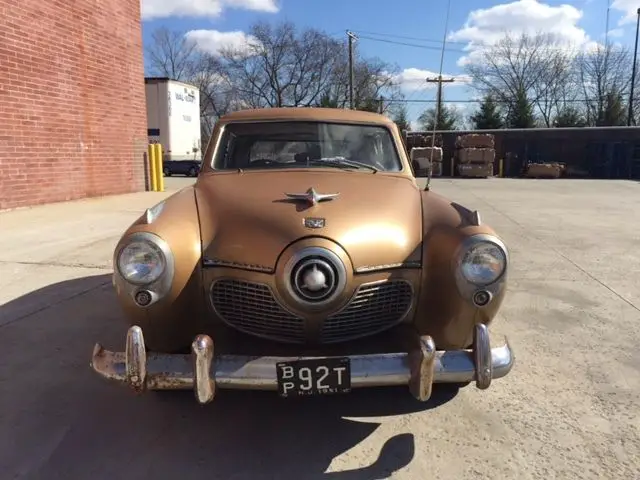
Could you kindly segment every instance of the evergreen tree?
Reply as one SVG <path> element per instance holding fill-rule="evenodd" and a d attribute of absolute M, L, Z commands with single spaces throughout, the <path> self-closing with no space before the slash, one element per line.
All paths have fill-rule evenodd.
<path fill-rule="evenodd" d="M 354 102 L 354 109 L 356 110 L 377 113 L 380 111 L 380 103 L 379 99 L 375 98 L 370 98 L 358 99 L 356 98 Z"/>
<path fill-rule="evenodd" d="M 587 122 L 583 115 L 577 108 L 571 106 L 567 106 L 560 110 L 558 114 L 554 120 L 554 127 L 582 127 L 586 126 Z"/>
<path fill-rule="evenodd" d="M 410 123 L 408 119 L 408 114 L 406 106 L 404 104 L 400 104 L 395 110 L 393 117 L 393 120 L 401 131 L 405 130 L 410 131 Z"/>
<path fill-rule="evenodd" d="M 338 103 L 337 99 L 330 97 L 332 96 L 328 93 L 324 93 L 320 98 L 317 104 L 318 107 L 329 108 L 338 108 Z"/>
<path fill-rule="evenodd" d="M 442 104 L 438 121 L 436 126 L 436 130 L 456 130 L 457 123 L 460 119 L 457 111 L 455 108 Z M 434 129 L 434 125 L 436 122 L 436 108 L 432 107 L 423 112 L 418 119 L 418 121 L 423 129 L 429 131 Z"/>
<path fill-rule="evenodd" d="M 622 126 L 626 125 L 626 111 L 624 99 L 620 93 L 614 90 L 606 94 L 603 107 L 596 122 L 596 126 Z"/>
<path fill-rule="evenodd" d="M 522 89 L 516 93 L 515 101 L 510 107 L 507 115 L 506 122 L 508 128 L 531 128 L 535 126 L 535 119 L 533 113 L 533 109 L 525 91 Z"/>
<path fill-rule="evenodd" d="M 499 129 L 504 127 L 504 122 L 498 108 L 498 106 L 492 95 L 487 95 L 483 100 L 477 112 L 470 117 L 471 120 L 475 129 Z"/>

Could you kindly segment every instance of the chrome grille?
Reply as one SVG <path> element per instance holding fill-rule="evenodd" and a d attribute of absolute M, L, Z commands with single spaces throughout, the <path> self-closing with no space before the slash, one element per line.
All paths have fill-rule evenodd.
<path fill-rule="evenodd" d="M 413 294 L 412 286 L 407 281 L 395 280 L 361 286 L 352 300 L 343 310 L 329 317 L 324 323 L 321 336 L 321 342 L 326 343 L 339 342 L 378 333 L 394 326 L 403 319 L 411 307 Z"/>
<path fill-rule="evenodd" d="M 291 314 L 279 305 L 274 298 L 270 288 L 266 285 L 237 280 L 226 279 L 215 282 L 211 290 L 211 295 L 213 307 L 224 322 L 237 329 L 246 333 L 275 340 L 300 343 L 304 341 L 304 320 Z"/>

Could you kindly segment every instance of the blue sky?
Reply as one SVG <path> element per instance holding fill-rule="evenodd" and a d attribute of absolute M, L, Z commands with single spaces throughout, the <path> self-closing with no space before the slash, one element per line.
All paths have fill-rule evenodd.
<path fill-rule="evenodd" d="M 245 38 L 243 34 L 254 21 L 263 20 L 275 22 L 290 20 L 301 26 L 318 28 L 331 35 L 344 38 L 347 28 L 360 36 L 357 47 L 364 56 L 376 56 L 398 65 L 402 72 L 398 79 L 409 100 L 433 99 L 435 91 L 423 83 L 425 77 L 438 71 L 447 10 L 447 0 L 252 0 L 141 0 L 144 40 L 148 43 L 151 32 L 159 25 L 190 33 L 204 49 L 214 52 L 219 45 L 226 43 L 241 43 Z M 445 98 L 452 101 L 472 99 L 473 93 L 465 82 L 464 61 L 473 61 L 473 44 L 492 44 L 507 30 L 513 33 L 543 31 L 554 32 L 572 45 L 586 45 L 605 40 L 607 7 L 610 6 L 609 40 L 632 46 L 635 33 L 635 13 L 640 3 L 635 0 L 533 0 L 503 1 L 475 0 L 470 1 L 452 0 L 443 73 L 452 76 L 459 76 L 459 82 L 445 86 Z M 412 121 L 431 104 L 409 103 L 408 108 Z M 465 110 L 474 109 L 474 104 L 457 104 Z M 366 36 L 384 40 L 380 42 Z"/>

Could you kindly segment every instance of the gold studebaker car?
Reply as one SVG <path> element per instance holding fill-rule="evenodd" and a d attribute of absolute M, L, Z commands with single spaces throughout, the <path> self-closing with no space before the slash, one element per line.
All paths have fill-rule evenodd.
<path fill-rule="evenodd" d="M 342 109 L 286 108 L 239 111 L 223 117 L 215 127 L 195 184 L 181 190 L 144 212 L 126 231 L 115 248 L 113 284 L 129 324 L 124 351 L 113 352 L 96 343 L 90 365 L 101 376 L 130 386 L 136 391 L 192 388 L 200 404 L 212 401 L 218 389 L 276 390 L 283 397 L 344 393 L 359 387 L 404 385 L 420 401 L 429 400 L 434 382 L 462 386 L 474 381 L 481 390 L 510 372 L 515 358 L 507 341 L 492 348 L 488 330 L 505 297 L 509 257 L 506 246 L 491 228 L 480 221 L 480 215 L 418 185 L 397 126 L 383 115 Z"/>

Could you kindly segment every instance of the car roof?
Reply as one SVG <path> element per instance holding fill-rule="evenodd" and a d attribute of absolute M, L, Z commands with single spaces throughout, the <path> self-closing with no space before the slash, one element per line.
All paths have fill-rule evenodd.
<path fill-rule="evenodd" d="M 222 123 L 254 121 L 315 121 L 338 122 L 361 123 L 388 125 L 393 123 L 392 120 L 382 114 L 370 112 L 337 108 L 305 107 L 283 107 L 277 108 L 249 109 L 236 111 L 223 116 L 218 121 Z"/>

